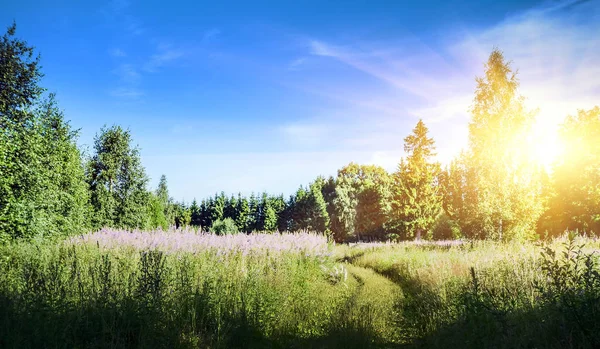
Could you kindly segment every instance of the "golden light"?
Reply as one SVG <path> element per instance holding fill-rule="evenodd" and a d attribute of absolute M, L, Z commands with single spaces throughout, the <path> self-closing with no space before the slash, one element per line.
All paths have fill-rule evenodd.
<path fill-rule="evenodd" d="M 564 145 L 560 138 L 558 133 L 559 125 L 556 123 L 544 118 L 538 118 L 532 127 L 527 151 L 529 152 L 528 157 L 533 161 L 549 170 L 550 170 L 552 165 L 564 152 Z"/>

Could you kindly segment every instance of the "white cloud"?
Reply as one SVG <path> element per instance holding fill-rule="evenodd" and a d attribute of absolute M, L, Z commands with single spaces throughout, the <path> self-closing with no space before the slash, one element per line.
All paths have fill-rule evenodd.
<path fill-rule="evenodd" d="M 288 65 L 288 69 L 292 71 L 294 71 L 299 70 L 299 69 L 307 60 L 307 58 L 305 57 L 301 57 L 291 61 Z"/>
<path fill-rule="evenodd" d="M 120 87 L 122 88 L 117 88 L 111 91 L 110 90 L 110 95 L 115 97 L 122 98 L 126 98 L 135 99 L 140 97 L 144 95 L 144 93 L 140 90 L 136 88 L 128 87 Z"/>
<path fill-rule="evenodd" d="M 117 67 L 114 72 L 124 84 L 136 84 L 141 80 L 141 74 L 137 70 L 132 64 L 122 64 Z"/>
<path fill-rule="evenodd" d="M 358 109 L 355 114 L 364 114 L 364 118 L 357 117 L 338 126 L 341 130 L 360 127 L 350 123 L 354 122 L 364 126 L 380 120 L 388 120 L 389 128 L 398 127 L 398 144 L 382 143 L 381 129 L 365 127 L 360 142 L 374 141 L 391 150 L 402 143 L 402 138 L 411 130 L 405 127 L 420 118 L 425 120 L 437 142 L 439 159 L 446 162 L 459 152 L 466 144 L 469 111 L 475 87 L 475 77 L 483 75 L 483 65 L 491 51 L 496 47 L 502 50 L 514 68 L 518 70 L 521 83 L 520 91 L 526 97 L 529 108 L 539 108 L 539 117 L 558 125 L 566 115 L 575 113 L 578 108 L 589 108 L 600 102 L 600 36 L 594 34 L 600 32 L 600 1 L 570 1 L 537 8 L 507 18 L 503 21 L 483 30 L 463 31 L 446 36 L 453 38 L 434 49 L 413 38 L 384 42 L 329 43 L 322 40 L 307 40 L 308 53 L 328 62 L 338 62 L 380 82 L 383 87 L 377 91 L 358 80 L 354 83 L 336 83 L 336 76 L 325 76 L 320 80 L 324 86 L 301 88 Z M 389 121 L 390 115 L 396 112 L 396 121 Z"/>
<path fill-rule="evenodd" d="M 148 72 L 155 72 L 162 67 L 184 56 L 184 52 L 180 49 L 172 48 L 169 46 L 159 47 L 159 52 L 151 56 L 148 62 L 144 65 L 143 69 Z"/>

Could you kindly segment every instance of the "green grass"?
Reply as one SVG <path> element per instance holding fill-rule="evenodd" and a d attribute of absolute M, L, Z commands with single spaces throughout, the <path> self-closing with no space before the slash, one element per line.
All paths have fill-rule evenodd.
<path fill-rule="evenodd" d="M 477 242 L 454 246 L 406 243 L 347 246 L 332 246 L 333 256 L 308 256 L 296 253 L 268 254 L 220 253 L 214 250 L 194 253 L 163 253 L 159 251 L 139 251 L 132 248 L 103 248 L 90 244 L 71 245 L 59 242 L 17 243 L 0 246 L 0 348 L 383 348 L 406 347 L 446 348 L 594 348 L 600 345 L 600 277 L 597 258 L 590 254 L 600 246 L 596 240 L 554 241 L 549 249 L 530 243 Z"/>
<path fill-rule="evenodd" d="M 477 242 L 454 246 L 406 243 L 348 247 L 338 252 L 345 259 L 357 266 L 371 269 L 393 281 L 401 288 L 403 295 L 395 305 L 398 316 L 398 331 L 405 342 L 417 347 L 496 348 L 595 348 L 600 344 L 600 279 L 598 258 L 594 252 L 598 247 L 598 241 L 580 239 L 572 241 L 564 239 L 554 241 L 546 247 L 530 243 L 509 243 Z"/>

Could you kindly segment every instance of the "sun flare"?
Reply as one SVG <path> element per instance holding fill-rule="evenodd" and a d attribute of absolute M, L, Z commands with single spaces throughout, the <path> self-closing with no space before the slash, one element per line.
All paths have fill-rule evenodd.
<path fill-rule="evenodd" d="M 530 137 L 530 141 L 528 145 L 529 159 L 549 170 L 554 163 L 564 152 L 564 145 L 558 134 L 559 125 L 540 118 L 535 123 L 531 131 Z"/>

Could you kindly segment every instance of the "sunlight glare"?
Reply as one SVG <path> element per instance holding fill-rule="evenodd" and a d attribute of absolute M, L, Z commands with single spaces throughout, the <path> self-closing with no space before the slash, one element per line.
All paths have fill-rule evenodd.
<path fill-rule="evenodd" d="M 543 118 L 538 118 L 535 123 L 531 131 L 531 136 L 529 148 L 529 157 L 538 164 L 543 166 L 546 170 L 550 170 L 555 161 L 563 154 L 564 147 L 558 133 L 559 125 Z"/>

